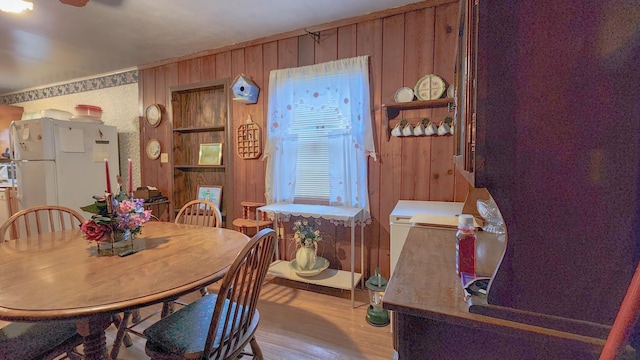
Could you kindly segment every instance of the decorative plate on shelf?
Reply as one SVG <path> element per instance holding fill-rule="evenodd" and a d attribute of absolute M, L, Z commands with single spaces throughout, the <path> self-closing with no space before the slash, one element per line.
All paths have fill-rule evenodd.
<path fill-rule="evenodd" d="M 329 264 L 329 260 L 319 256 L 316 258 L 316 262 L 313 269 L 309 270 L 303 270 L 299 269 L 297 263 L 296 259 L 294 259 L 289 263 L 289 267 L 298 275 L 302 277 L 311 277 L 319 274 L 323 271 L 328 268 Z"/>
<path fill-rule="evenodd" d="M 434 74 L 427 74 L 420 79 L 416 84 L 414 89 L 414 93 L 416 97 L 420 100 L 431 100 L 438 99 L 442 96 L 446 89 L 446 86 L 443 80 L 438 76 Z"/>
<path fill-rule="evenodd" d="M 411 88 L 405 87 L 403 87 L 399 89 L 395 92 L 394 99 L 396 103 L 404 103 L 413 101 L 414 96 L 414 92 Z"/>

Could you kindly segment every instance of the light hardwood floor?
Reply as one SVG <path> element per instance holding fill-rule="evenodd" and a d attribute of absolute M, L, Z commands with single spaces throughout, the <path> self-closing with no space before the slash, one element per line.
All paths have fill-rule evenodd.
<path fill-rule="evenodd" d="M 266 359 L 287 360 L 321 359 L 326 360 L 390 360 L 393 356 L 392 335 L 389 327 L 374 327 L 368 324 L 365 319 L 368 302 L 366 291 L 356 290 L 356 308 L 351 308 L 350 291 L 339 292 L 322 289 L 323 293 L 308 290 L 310 285 L 285 282 L 279 279 L 269 279 L 264 285 L 258 307 L 261 317 L 256 337 Z M 118 358 L 123 360 L 149 359 L 144 352 L 144 339 L 131 335 L 134 345 L 128 348 L 122 346 Z M 109 349 L 116 330 L 112 325 L 107 332 L 107 341 Z M 143 309 L 143 315 L 153 310 L 153 307 Z M 332 292 L 331 296 L 325 292 Z"/>

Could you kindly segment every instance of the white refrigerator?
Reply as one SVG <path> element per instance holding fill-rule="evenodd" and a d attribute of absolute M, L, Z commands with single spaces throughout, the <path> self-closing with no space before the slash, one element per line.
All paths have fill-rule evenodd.
<path fill-rule="evenodd" d="M 110 177 L 112 192 L 118 192 L 117 178 L 119 171 L 118 139 L 116 127 L 97 123 L 39 118 L 12 122 L 10 131 L 14 162 L 16 167 L 16 182 L 18 206 L 19 210 L 37 205 L 56 205 L 68 207 L 80 212 L 87 219 L 93 214 L 83 212 L 80 207 L 93 203 L 93 195 L 106 193 L 106 182 L 105 159 L 108 159 Z"/>

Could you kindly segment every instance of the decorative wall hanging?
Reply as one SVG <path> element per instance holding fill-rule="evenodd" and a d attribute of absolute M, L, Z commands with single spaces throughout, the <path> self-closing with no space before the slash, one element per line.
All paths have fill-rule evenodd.
<path fill-rule="evenodd" d="M 216 185 L 199 185 L 198 187 L 197 200 L 206 200 L 211 202 L 219 209 L 220 209 L 222 189 L 222 186 Z M 205 207 L 203 203 L 199 207 L 204 208 Z"/>
<path fill-rule="evenodd" d="M 207 143 L 205 144 L 200 144 L 198 165 L 222 165 L 222 143 Z"/>
<path fill-rule="evenodd" d="M 261 156 L 262 152 L 261 129 L 259 125 L 253 122 L 250 115 L 249 115 L 245 123 L 238 126 L 236 133 L 236 144 L 238 156 L 243 159 L 256 159 Z"/>
<path fill-rule="evenodd" d="M 157 127 L 160 123 L 162 119 L 162 111 L 161 107 L 157 104 L 152 104 L 148 106 L 147 106 L 145 110 L 145 119 L 148 124 L 153 127 Z"/>
<path fill-rule="evenodd" d="M 234 96 L 232 100 L 247 104 L 256 104 L 258 96 L 260 91 L 257 85 L 250 79 L 243 74 L 241 74 L 236 77 L 231 86 Z"/>

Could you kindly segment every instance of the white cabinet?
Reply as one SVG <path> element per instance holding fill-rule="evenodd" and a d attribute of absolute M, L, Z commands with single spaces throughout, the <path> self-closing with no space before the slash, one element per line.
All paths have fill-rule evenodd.
<path fill-rule="evenodd" d="M 390 225 L 390 275 L 392 275 L 402 249 L 409 231 L 412 226 L 422 226 L 412 223 L 411 218 L 416 215 L 428 215 L 452 217 L 459 215 L 462 211 L 464 203 L 459 202 L 423 201 L 403 200 L 399 200 L 389 217 Z"/>

